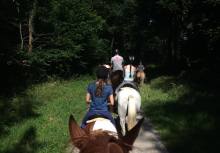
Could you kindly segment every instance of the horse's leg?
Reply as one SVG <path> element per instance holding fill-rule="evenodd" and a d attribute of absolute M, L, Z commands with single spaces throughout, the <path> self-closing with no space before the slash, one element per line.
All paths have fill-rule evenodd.
<path fill-rule="evenodd" d="M 126 121 L 125 123 L 125 117 L 120 117 L 120 123 L 122 131 L 122 135 L 125 135 L 126 133 L 125 125 Z"/>
<path fill-rule="evenodd" d="M 139 92 L 136 92 L 136 97 L 135 95 L 136 99 L 135 102 L 136 100 L 136 113 L 137 111 L 136 121 L 140 120 L 143 116 L 143 112 L 141 110 L 141 97 Z"/>
<path fill-rule="evenodd" d="M 126 134 L 126 130 L 125 126 L 126 122 L 126 110 L 119 106 L 118 107 L 118 111 L 120 122 L 122 133 L 122 135 L 125 135 Z"/>
<path fill-rule="evenodd" d="M 122 91 L 121 90 L 118 94 L 118 113 L 120 121 L 121 128 L 122 132 L 122 135 L 125 135 L 126 131 L 125 127 L 126 121 L 125 122 L 126 118 L 127 108 L 127 104 L 128 102 L 126 101 L 127 97 L 126 93 L 125 93 Z"/>
<path fill-rule="evenodd" d="M 137 84 L 140 85 L 140 72 L 138 71 L 136 75 L 137 80 Z"/>
<path fill-rule="evenodd" d="M 140 78 L 140 85 L 142 86 L 144 83 L 145 78 L 145 74 L 146 73 L 142 72 Z"/>
<path fill-rule="evenodd" d="M 136 113 L 137 114 L 135 97 L 131 96 L 129 96 L 128 109 L 128 119 L 127 124 L 128 122 L 127 126 L 128 124 L 128 130 L 130 130 L 135 126 L 136 122 L 136 115 L 137 117 Z"/>

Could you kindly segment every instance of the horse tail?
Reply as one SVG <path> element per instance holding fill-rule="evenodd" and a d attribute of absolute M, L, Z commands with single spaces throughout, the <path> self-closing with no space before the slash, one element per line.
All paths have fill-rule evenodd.
<path fill-rule="evenodd" d="M 136 115 L 137 111 L 136 113 L 136 107 L 135 98 L 133 96 L 129 96 L 128 99 L 128 121 L 127 122 L 128 130 L 132 129 L 135 125 L 136 123 Z"/>

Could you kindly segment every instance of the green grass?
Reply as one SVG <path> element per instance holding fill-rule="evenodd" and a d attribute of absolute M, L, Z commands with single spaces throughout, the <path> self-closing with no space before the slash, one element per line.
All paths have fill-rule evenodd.
<path fill-rule="evenodd" d="M 215 153 L 219 152 L 218 146 L 220 145 L 220 141 L 218 139 L 220 135 L 219 129 L 220 125 L 219 113 L 220 109 L 220 105 L 219 100 L 220 100 L 219 89 L 212 87 L 210 88 L 211 80 L 209 83 L 205 82 L 205 84 L 209 84 L 209 87 L 201 84 L 198 84 L 194 81 L 192 82 L 181 79 L 176 79 L 178 77 L 162 76 L 152 80 L 149 84 L 148 84 L 141 89 L 142 97 L 143 107 L 145 114 L 152 122 L 155 128 L 158 130 L 163 142 L 164 142 L 170 153 Z M 218 82 L 214 82 L 213 85 L 216 83 Z"/>
<path fill-rule="evenodd" d="M 94 78 L 88 77 L 82 77 L 76 80 L 58 81 L 55 80 L 37 85 L 31 87 L 25 91 L 11 98 L 0 98 L 0 152 L 5 153 L 60 153 L 64 152 L 69 140 L 68 125 L 68 119 L 70 114 L 74 114 L 79 124 L 86 110 L 85 95 L 87 84 Z M 217 153 L 220 142 L 218 139 L 219 135 L 220 123 L 219 115 L 220 105 L 219 101 L 220 97 L 218 88 L 215 88 L 206 82 L 205 85 L 197 84 L 195 80 L 188 81 L 184 78 L 180 78 L 169 76 L 161 76 L 151 80 L 141 88 L 142 103 L 142 107 L 146 116 L 151 120 L 154 126 L 158 131 L 169 152 L 172 153 Z"/>
<path fill-rule="evenodd" d="M 9 99 L 5 99 L 1 98 L 0 104 L 0 109 L 4 110 L 1 114 L 0 118 L 2 122 L 0 126 L 1 133 L 0 138 L 0 152 L 9 153 L 38 153 L 36 152 L 45 153 L 60 153 L 64 151 L 69 139 L 68 127 L 68 119 L 70 114 L 74 114 L 75 118 L 80 122 L 81 118 L 84 114 L 86 109 L 85 100 L 85 95 L 86 87 L 88 83 L 91 78 L 81 78 L 81 80 L 57 81 L 53 81 L 45 83 L 31 87 L 22 94 L 18 95 L 13 98 Z"/>

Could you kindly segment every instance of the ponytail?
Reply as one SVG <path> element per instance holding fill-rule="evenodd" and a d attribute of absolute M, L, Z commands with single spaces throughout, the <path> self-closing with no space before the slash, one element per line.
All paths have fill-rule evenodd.
<path fill-rule="evenodd" d="M 99 79 L 98 81 L 98 85 L 96 87 L 95 96 L 97 97 L 101 97 L 102 95 L 104 85 L 105 81 L 103 79 Z"/>

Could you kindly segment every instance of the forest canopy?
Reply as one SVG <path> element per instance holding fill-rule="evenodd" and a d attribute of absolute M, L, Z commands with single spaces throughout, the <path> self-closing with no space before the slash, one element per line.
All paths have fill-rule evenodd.
<path fill-rule="evenodd" d="M 0 39 L 1 43 L 0 50 L 0 65 L 2 72 L 1 81 L 4 85 L 2 87 L 29 82 L 43 81 L 49 77 L 55 76 L 67 78 L 77 74 L 90 73 L 97 64 L 109 62 L 115 48 L 119 48 L 120 54 L 126 58 L 130 55 L 135 55 L 136 63 L 142 60 L 145 65 L 152 63 L 165 66 L 177 70 L 193 68 L 207 68 L 216 70 L 220 62 L 220 54 L 218 50 L 220 42 L 220 1 L 211 0 L 125 0 L 35 0 L 31 1 L 25 0 L 1 0 L 0 5 L 0 28 L 1 34 Z"/>

